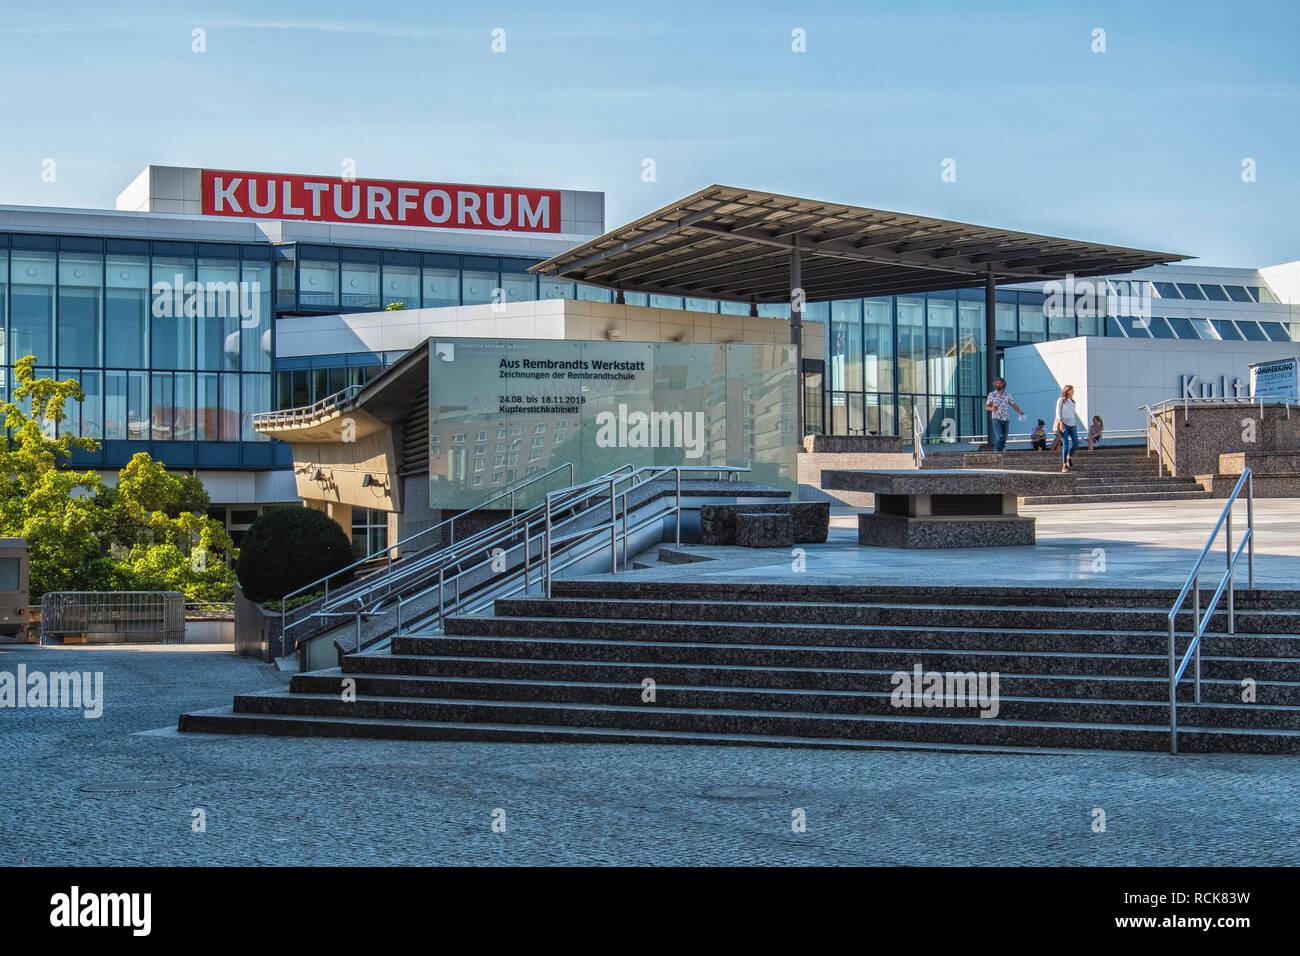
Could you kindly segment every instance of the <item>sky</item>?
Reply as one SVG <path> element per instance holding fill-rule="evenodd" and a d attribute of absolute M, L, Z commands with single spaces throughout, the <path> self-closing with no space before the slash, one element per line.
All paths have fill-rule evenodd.
<path fill-rule="evenodd" d="M 606 226 L 613 228 L 713 183 L 1182 254 L 1204 265 L 1256 267 L 1300 259 L 1300 58 L 1295 55 L 1300 5 L 1294 2 L 762 2 L 482 2 L 120 3 L 7 4 L 0 11 L 0 81 L 7 92 L 0 163 L 0 203 L 103 209 L 148 164 L 340 175 L 350 159 L 359 177 L 599 190 L 606 192 Z"/>

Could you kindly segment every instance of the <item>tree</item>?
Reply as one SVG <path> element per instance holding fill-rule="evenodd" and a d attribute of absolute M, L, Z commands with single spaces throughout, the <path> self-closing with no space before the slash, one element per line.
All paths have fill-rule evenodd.
<path fill-rule="evenodd" d="M 119 473 L 116 487 L 109 487 L 95 470 L 78 471 L 68 466 L 76 450 L 97 451 L 98 442 L 61 431 L 68 401 L 85 401 L 79 382 L 35 378 L 35 358 L 27 355 L 15 364 L 12 400 L 0 407 L 7 431 L 0 444 L 0 534 L 25 537 L 31 550 L 31 594 L 34 599 L 51 590 L 181 590 L 192 600 L 230 600 L 235 577 L 226 562 L 233 554 L 233 543 L 220 524 L 206 517 L 209 499 L 199 480 L 191 476 L 171 473 L 145 453 L 138 453 Z"/>
<path fill-rule="evenodd" d="M 323 512 L 309 508 L 282 507 L 265 510 L 250 526 L 243 539 L 238 568 L 239 581 L 245 595 L 252 600 L 262 601 L 280 598 L 291 592 L 335 573 L 353 562 L 350 542 L 340 526 Z M 339 576 L 339 583 L 351 578 L 351 573 Z"/>

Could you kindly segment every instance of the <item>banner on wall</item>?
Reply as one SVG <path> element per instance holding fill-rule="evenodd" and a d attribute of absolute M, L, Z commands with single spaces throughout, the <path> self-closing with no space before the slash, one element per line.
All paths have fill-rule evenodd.
<path fill-rule="evenodd" d="M 1249 365 L 1250 397 L 1270 397 L 1300 400 L 1300 357 L 1254 364 Z"/>

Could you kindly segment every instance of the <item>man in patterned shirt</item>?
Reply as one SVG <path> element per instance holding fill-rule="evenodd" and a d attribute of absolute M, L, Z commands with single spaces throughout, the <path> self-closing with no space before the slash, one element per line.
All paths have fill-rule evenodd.
<path fill-rule="evenodd" d="M 987 396 L 985 409 L 992 413 L 993 439 L 996 453 L 1003 452 L 1009 432 L 1010 409 L 1014 409 L 1023 419 L 1024 413 L 1006 391 L 1006 381 L 999 377 L 994 380 L 995 389 Z"/>

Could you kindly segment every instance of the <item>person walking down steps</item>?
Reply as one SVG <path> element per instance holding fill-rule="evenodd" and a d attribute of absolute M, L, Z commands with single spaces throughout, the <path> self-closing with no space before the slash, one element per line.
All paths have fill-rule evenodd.
<path fill-rule="evenodd" d="M 1010 421 L 1010 409 L 1014 409 L 1022 421 L 1026 418 L 1024 413 L 1007 392 L 1005 379 L 999 377 L 994 380 L 994 391 L 990 392 L 986 400 L 985 410 L 992 413 L 992 439 L 996 453 L 1002 453 L 1008 437 Z"/>
<path fill-rule="evenodd" d="M 1063 387 L 1061 395 L 1056 404 L 1054 430 L 1061 440 L 1062 473 L 1068 473 L 1073 467 L 1072 456 L 1079 445 L 1076 410 L 1074 399 L 1074 387 L 1068 384 Z"/>

